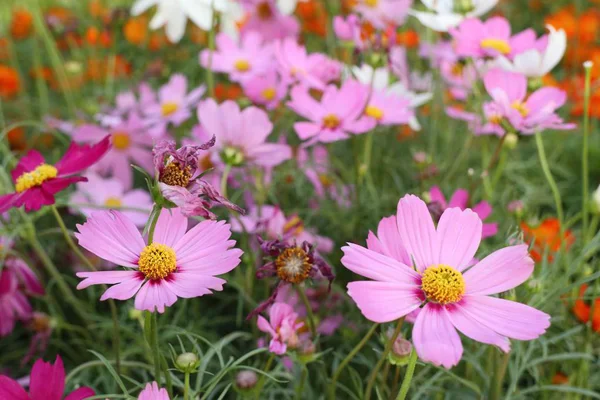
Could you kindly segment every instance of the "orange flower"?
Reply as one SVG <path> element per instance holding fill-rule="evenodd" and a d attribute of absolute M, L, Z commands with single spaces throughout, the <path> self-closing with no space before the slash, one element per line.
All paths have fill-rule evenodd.
<path fill-rule="evenodd" d="M 205 46 L 208 44 L 208 33 L 195 25 L 196 24 L 191 24 L 190 34 L 190 38 L 193 43 Z"/>
<path fill-rule="evenodd" d="M 91 16 L 95 18 L 102 19 L 106 17 L 110 14 L 110 10 L 106 7 L 104 5 L 102 0 L 91 0 L 88 5 L 88 10 Z"/>
<path fill-rule="evenodd" d="M 125 77 L 131 75 L 131 65 L 120 55 L 113 56 L 115 55 L 104 58 L 92 58 L 87 61 L 87 70 L 86 75 L 89 80 L 103 82 L 111 73 L 113 77 Z"/>
<path fill-rule="evenodd" d="M 560 372 L 558 372 L 553 376 L 552 380 L 552 384 L 555 385 L 564 385 L 569 383 L 569 379 L 568 376 Z"/>
<path fill-rule="evenodd" d="M 574 314 L 579 321 L 583 323 L 588 323 L 590 319 L 591 307 L 583 298 L 588 286 L 587 284 L 583 284 L 580 288 L 579 292 L 579 296 L 574 305 L 572 310 Z M 596 298 L 594 301 L 594 307 L 592 319 L 592 329 L 596 332 L 600 332 L 600 298 Z"/>
<path fill-rule="evenodd" d="M 134 45 L 141 45 L 145 43 L 147 39 L 148 31 L 147 25 L 148 25 L 147 17 L 143 16 L 131 18 L 127 21 L 123 27 L 123 32 L 126 40 L 130 43 Z"/>
<path fill-rule="evenodd" d="M 537 262 L 542 261 L 543 255 L 547 248 L 550 254 L 551 253 L 559 251 L 564 242 L 565 248 L 569 249 L 575 239 L 571 231 L 568 230 L 564 232 L 564 237 L 561 238 L 560 233 L 560 222 L 555 218 L 548 218 L 536 227 L 532 227 L 524 222 L 521 223 L 521 227 L 527 240 L 533 243 L 530 253 L 533 259 Z M 553 260 L 552 253 L 547 256 L 549 261 Z"/>
<path fill-rule="evenodd" d="M 10 67 L 4 65 L 0 65 L 0 97 L 4 98 L 8 98 L 12 97 L 19 92 L 20 88 L 20 82 L 18 74 L 16 70 Z"/>
<path fill-rule="evenodd" d="M 397 33 L 396 38 L 396 43 L 404 46 L 408 48 L 416 48 L 419 44 L 419 38 L 418 33 L 412 30 L 408 30 L 408 31 Z"/>
<path fill-rule="evenodd" d="M 226 100 L 236 100 L 243 96 L 243 92 L 240 86 L 235 84 L 230 84 L 218 83 L 215 87 L 215 98 L 220 102 Z"/>
<path fill-rule="evenodd" d="M 573 7 L 567 7 L 561 9 L 557 12 L 546 17 L 545 20 L 545 24 L 549 24 L 557 29 L 561 29 L 565 30 L 566 34 L 569 39 L 574 38 L 577 32 L 578 28 L 578 22 L 575 16 Z"/>
<path fill-rule="evenodd" d="M 99 46 L 104 48 L 108 48 L 111 44 L 111 40 L 109 32 L 105 31 L 101 31 L 97 28 L 92 26 L 88 28 L 86 32 L 85 39 L 88 44 L 92 46 Z"/>
<path fill-rule="evenodd" d="M 24 151 L 27 147 L 24 128 L 20 127 L 16 127 L 7 132 L 7 139 L 9 143 L 10 149 L 14 151 Z"/>
<path fill-rule="evenodd" d="M 36 68 L 31 68 L 29 72 L 29 76 L 33 79 L 41 79 L 47 82 L 51 80 L 53 76 L 53 72 L 51 68 L 49 67 L 40 67 Z"/>
<path fill-rule="evenodd" d="M 9 43 L 7 38 L 0 38 L 0 61 L 9 59 L 8 47 Z"/>
<path fill-rule="evenodd" d="M 31 14 L 26 10 L 22 8 L 17 8 L 13 10 L 13 11 L 10 29 L 11 35 L 14 39 L 25 39 L 30 36 L 33 30 L 33 18 Z"/>
<path fill-rule="evenodd" d="M 157 51 L 166 46 L 168 43 L 165 33 L 163 31 L 159 31 L 157 32 L 153 32 L 150 34 L 150 38 L 148 44 L 148 46 L 149 50 L 153 51 Z"/>
<path fill-rule="evenodd" d="M 307 33 L 312 33 L 322 37 L 326 36 L 327 30 L 327 14 L 323 4 L 314 0 L 310 0 L 305 2 L 299 2 L 297 6 L 296 13 L 300 20 L 302 25 L 302 30 Z"/>

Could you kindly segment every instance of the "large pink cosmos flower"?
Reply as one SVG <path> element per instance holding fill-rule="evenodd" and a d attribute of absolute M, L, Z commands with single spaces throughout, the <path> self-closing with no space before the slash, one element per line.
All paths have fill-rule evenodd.
<path fill-rule="evenodd" d="M 152 171 L 152 160 L 151 151 L 152 139 L 147 132 L 140 117 L 136 112 L 131 112 L 128 117 L 110 128 L 106 129 L 94 124 L 84 124 L 76 127 L 72 135 L 74 140 L 81 143 L 92 143 L 109 134 L 113 146 L 103 159 L 92 168 L 103 175 L 110 175 L 120 180 L 127 191 L 133 186 L 133 170 L 130 165 L 135 164 L 148 171 Z"/>
<path fill-rule="evenodd" d="M 546 129 L 567 130 L 574 129 L 577 125 L 570 123 L 565 123 L 561 117 L 556 114 L 556 110 L 566 103 L 567 96 L 565 91 L 552 87 L 543 87 L 527 96 L 527 78 L 522 74 L 505 71 L 501 69 L 492 69 L 486 73 L 483 80 L 485 88 L 494 101 L 484 103 L 484 112 L 488 121 L 488 132 L 496 128 L 495 134 L 504 134 L 504 129 L 501 125 L 503 118 L 507 118 L 516 131 L 525 134 L 534 134 Z"/>
<path fill-rule="evenodd" d="M 298 316 L 291 306 L 285 303 L 277 302 L 269 308 L 269 322 L 263 316 L 259 315 L 257 321 L 258 329 L 271 335 L 271 340 L 269 346 L 269 351 L 275 354 L 280 355 L 285 354 L 288 348 L 295 348 L 299 345 L 298 329 L 304 326 L 304 322 L 297 322 Z"/>
<path fill-rule="evenodd" d="M 160 388 L 156 381 L 151 383 L 148 383 L 145 387 L 140 393 L 137 400 L 170 400 L 167 390 L 163 388 Z"/>
<path fill-rule="evenodd" d="M 54 364 L 45 362 L 41 359 L 37 360 L 32 369 L 30 375 L 29 393 L 26 392 L 18 382 L 4 375 L 0 375 L 0 399 L 7 400 L 58 400 L 63 399 L 65 384 L 65 372 L 63 363 L 61 357 L 57 356 Z M 82 400 L 94 396 L 95 392 L 90 387 L 82 387 L 68 394 L 63 400 Z"/>
<path fill-rule="evenodd" d="M 247 17 L 243 25 L 240 30 L 244 37 L 253 33 L 258 33 L 266 40 L 270 41 L 290 37 L 294 38 L 298 36 L 300 29 L 300 25 L 294 16 L 286 15 L 282 13 L 277 5 L 275 0 L 242 0 L 241 2 L 247 12 Z"/>
<path fill-rule="evenodd" d="M 88 217 L 99 208 L 114 209 L 118 209 L 122 207 L 132 209 L 122 211 L 125 216 L 130 219 L 139 227 L 143 227 L 146 223 L 153 205 L 151 197 L 147 191 L 140 189 L 135 189 L 126 191 L 121 181 L 115 178 L 103 178 L 93 173 L 87 173 L 88 183 L 78 183 L 76 192 L 71 196 L 70 203 L 75 205 L 75 209 Z"/>
<path fill-rule="evenodd" d="M 365 133 L 376 126 L 375 120 L 364 115 L 366 106 L 369 96 L 369 91 L 364 85 L 352 80 L 347 80 L 340 89 L 332 85 L 326 88 L 320 101 L 313 98 L 305 86 L 295 86 L 291 92 L 291 98 L 287 106 L 301 116 L 309 120 L 309 122 L 298 122 L 294 124 L 294 128 L 300 139 L 307 140 L 309 144 L 320 142 L 332 142 L 349 138 L 353 134 Z"/>
<path fill-rule="evenodd" d="M 46 205 L 51 205 L 55 203 L 55 194 L 65 189 L 73 183 L 86 181 L 86 177 L 74 176 L 78 173 L 88 168 L 100 160 L 110 148 L 110 138 L 106 137 L 97 144 L 90 146 L 86 145 L 82 146 L 72 142 L 61 160 L 54 165 L 47 164 L 44 158 L 38 151 L 30 150 L 19 162 L 11 174 L 16 192 L 0 196 L 0 214 L 14 207 L 18 208 L 24 205 L 26 212 L 35 211 Z"/>
<path fill-rule="evenodd" d="M 156 101 L 146 105 L 142 111 L 145 116 L 145 123 L 148 128 L 148 132 L 155 138 L 160 137 L 166 134 L 168 125 L 180 126 L 184 122 L 190 118 L 192 114 L 191 110 L 198 102 L 205 91 L 205 87 L 201 86 L 192 90 L 188 93 L 188 86 L 186 77 L 180 74 L 176 74 L 171 76 L 170 80 L 159 89 Z"/>
<path fill-rule="evenodd" d="M 98 284 L 113 284 L 102 296 L 101 300 L 112 298 L 125 301 L 135 295 L 135 309 L 164 312 L 165 308 L 175 303 L 178 297 L 191 298 L 222 290 L 225 280 L 214 276 L 229 272 L 240 263 L 241 250 L 232 248 L 236 242 L 229 239 L 231 235 L 230 228 L 226 223 L 209 220 L 203 221 L 187 232 L 188 222 L 179 209 L 162 210 L 155 228 L 154 239 L 151 244 L 147 244 L 133 222 L 117 211 L 105 211 L 94 213 L 85 224 L 77 226 L 78 230 L 76 236 L 82 247 L 105 260 L 130 269 L 123 271 L 79 272 L 77 276 L 84 279 L 76 288 L 81 289 Z"/>
<path fill-rule="evenodd" d="M 366 117 L 370 119 L 377 125 L 388 126 L 408 124 L 415 116 L 414 110 L 411 106 L 411 100 L 407 97 L 394 93 L 390 93 L 383 89 L 377 89 L 372 91 L 367 105 L 364 111 Z"/>
<path fill-rule="evenodd" d="M 507 19 L 502 17 L 493 17 L 484 22 L 478 19 L 472 18 L 466 19 L 456 28 L 450 30 L 449 32 L 454 39 L 454 47 L 457 54 L 464 57 L 496 57 L 501 55 L 511 59 L 516 55 L 531 49 L 537 49 L 541 51 L 545 49 L 547 42 L 547 38 L 545 36 L 538 41 L 534 30 L 530 29 L 525 30 L 511 37 L 511 28 Z"/>
<path fill-rule="evenodd" d="M 214 71 L 228 74 L 231 81 L 242 82 L 252 77 L 266 73 L 273 68 L 273 46 L 266 43 L 258 33 L 252 32 L 241 38 L 238 45 L 229 35 L 222 33 L 218 34 L 216 38 L 216 51 L 207 50 L 203 50 L 200 54 L 200 63 L 203 67 L 208 68 Z"/>
<path fill-rule="evenodd" d="M 430 189 L 430 195 L 431 199 L 430 210 L 433 214 L 437 214 L 439 216 L 447 209 L 457 207 L 464 211 L 467 208 L 469 200 L 469 194 L 467 190 L 463 189 L 457 189 L 451 197 L 448 203 L 443 193 L 438 186 L 435 186 Z M 492 206 L 486 201 L 482 201 L 472 207 L 472 211 L 476 213 L 482 221 L 488 218 L 492 212 Z M 483 223 L 482 228 L 482 239 L 484 239 L 495 235 L 498 230 L 498 223 Z"/>
<path fill-rule="evenodd" d="M 292 154 L 291 149 L 287 144 L 269 143 L 266 140 L 274 127 L 265 111 L 253 106 L 240 110 L 239 106 L 233 101 L 226 101 L 219 105 L 212 98 L 202 102 L 198 108 L 198 117 L 207 137 L 215 136 L 216 140 L 215 146 L 210 149 L 213 153 L 213 161 L 217 164 L 229 164 L 236 167 L 244 165 L 251 165 L 263 167 L 273 167 L 291 158 Z"/>
<path fill-rule="evenodd" d="M 482 221 L 471 209 L 448 208 L 442 215 L 436 229 L 426 204 L 416 196 L 408 195 L 399 200 L 396 217 L 385 218 L 386 223 L 380 226 L 378 238 L 371 233 L 368 240 L 369 249 L 352 243 L 345 247 L 342 262 L 349 270 L 373 280 L 348 283 L 348 292 L 366 318 L 379 323 L 394 321 L 422 307 L 413 327 L 412 339 L 418 355 L 422 360 L 449 368 L 458 364 L 462 356 L 463 348 L 457 329 L 471 339 L 496 346 L 506 352 L 510 350 L 509 338 L 520 340 L 532 340 L 543 334 L 550 324 L 550 316 L 527 305 L 491 296 L 512 289 L 525 281 L 533 273 L 534 263 L 529 256 L 526 245 L 510 246 L 497 251 L 467 269 L 480 244 Z"/>

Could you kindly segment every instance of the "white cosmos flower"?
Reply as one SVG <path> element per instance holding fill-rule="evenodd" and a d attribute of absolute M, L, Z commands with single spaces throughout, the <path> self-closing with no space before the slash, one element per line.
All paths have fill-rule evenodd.
<path fill-rule="evenodd" d="M 557 31 L 553 26 L 547 25 L 549 32 L 546 49 L 542 52 L 536 49 L 531 49 L 516 55 L 512 62 L 503 56 L 498 57 L 497 64 L 504 69 L 513 72 L 517 72 L 533 78 L 542 77 L 551 71 L 561 60 L 566 50 L 567 44 L 567 39 L 565 31 L 561 29 Z"/>
<path fill-rule="evenodd" d="M 157 10 L 150 23 L 150 29 L 157 29 L 166 25 L 166 35 L 169 40 L 174 43 L 179 41 L 183 37 L 188 17 L 195 25 L 207 31 L 212 29 L 214 10 L 226 14 L 227 14 L 233 6 L 232 0 L 137 0 L 132 7 L 131 12 L 134 16 L 141 14 L 153 6 L 157 6 Z"/>
<path fill-rule="evenodd" d="M 406 83 L 399 81 L 394 83 L 390 83 L 390 71 L 386 68 L 379 68 L 375 69 L 369 65 L 363 64 L 361 67 L 355 66 L 345 69 L 344 75 L 346 79 L 354 76 L 355 79 L 364 84 L 371 86 L 376 90 L 384 90 L 388 93 L 391 93 L 409 99 L 411 108 L 416 108 L 428 102 L 432 97 L 432 93 L 427 92 L 421 93 L 417 93 L 409 90 Z M 421 126 L 416 117 L 412 117 L 408 125 L 415 131 L 421 130 Z"/>
<path fill-rule="evenodd" d="M 429 8 L 432 12 L 424 12 L 410 9 L 409 14 L 415 17 L 424 25 L 436 31 L 445 32 L 458 25 L 466 18 L 471 17 L 478 17 L 490 11 L 498 2 L 498 0 L 471 0 L 473 8 L 472 10 L 463 15 L 455 12 L 455 2 L 460 0 L 421 0 L 424 5 Z"/>

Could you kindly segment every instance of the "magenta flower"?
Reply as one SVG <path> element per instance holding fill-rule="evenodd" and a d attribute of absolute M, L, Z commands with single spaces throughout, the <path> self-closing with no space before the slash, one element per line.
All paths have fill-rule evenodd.
<path fill-rule="evenodd" d="M 95 284 L 113 284 L 102 296 L 101 301 L 110 298 L 126 301 L 135 295 L 135 309 L 164 312 L 165 308 L 174 304 L 178 297 L 191 298 L 211 294 L 211 290 L 221 291 L 226 281 L 215 276 L 229 272 L 240 263 L 241 250 L 232 248 L 236 242 L 229 239 L 231 234 L 229 225 L 222 222 L 204 220 L 187 232 L 188 222 L 179 209 L 162 210 L 154 234 L 154 242 L 147 244 L 133 222 L 117 211 L 103 211 L 94 213 L 85 224 L 77 226 L 78 230 L 76 236 L 81 246 L 92 253 L 103 259 L 128 268 L 124 271 L 80 272 L 76 275 L 84 280 L 77 286 L 79 290 Z"/>
<path fill-rule="evenodd" d="M 446 209 L 456 207 L 462 210 L 467 209 L 469 202 L 469 194 L 467 190 L 463 189 L 457 189 L 453 194 L 448 204 L 440 188 L 436 185 L 430 189 L 431 202 L 429 206 L 430 210 L 434 216 L 441 216 Z M 482 201 L 472 207 L 472 211 L 476 213 L 482 221 L 488 218 L 492 212 L 492 206 L 486 201 Z M 495 235 L 498 230 L 498 223 L 483 223 L 482 228 L 482 239 L 484 239 Z"/>
<path fill-rule="evenodd" d="M 237 45 L 230 36 L 224 33 L 218 33 L 216 40 L 216 50 L 212 54 L 211 60 L 211 50 L 203 50 L 200 54 L 200 63 L 203 67 L 212 69 L 214 71 L 228 74 L 230 80 L 237 82 L 242 82 L 255 76 L 264 74 L 273 69 L 273 46 L 265 42 L 261 36 L 255 32 L 251 32 L 242 37 Z"/>
<path fill-rule="evenodd" d="M 297 322 L 298 314 L 294 312 L 292 307 L 285 303 L 276 302 L 270 307 L 269 314 L 269 322 L 259 314 L 257 324 L 258 329 L 271 335 L 271 340 L 269 344 L 269 352 L 279 355 L 285 354 L 288 348 L 295 348 L 299 345 L 298 330 L 304 326 L 304 322 Z"/>
<path fill-rule="evenodd" d="M 137 400 L 170 400 L 167 390 L 163 388 L 160 388 L 156 381 L 151 383 L 148 383 L 145 387 L 140 393 Z"/>
<path fill-rule="evenodd" d="M 288 88 L 286 83 L 283 82 L 275 71 L 270 71 L 264 75 L 256 76 L 250 78 L 242 82 L 242 87 L 246 95 L 254 104 L 264 106 L 269 110 L 275 109 L 287 95 Z"/>
<path fill-rule="evenodd" d="M 148 128 L 148 132 L 155 138 L 160 137 L 166 134 L 168 125 L 180 126 L 184 122 L 190 118 L 192 114 L 191 110 L 198 102 L 205 91 L 205 87 L 201 86 L 193 90 L 188 93 L 187 79 L 182 74 L 176 74 L 171 76 L 170 80 L 159 89 L 157 101 L 146 105 L 142 110 L 145 116 L 145 124 Z"/>
<path fill-rule="evenodd" d="M 468 57 L 496 57 L 501 55 L 511 59 L 516 55 L 531 49 L 539 49 L 543 51 L 545 47 L 544 41 L 537 42 L 535 31 L 532 29 L 525 30 L 511 37 L 511 28 L 507 19 L 502 17 L 493 17 L 484 22 L 478 19 L 472 18 L 466 19 L 456 28 L 451 29 L 449 32 L 452 36 L 454 40 L 455 51 L 459 56 Z"/>
<path fill-rule="evenodd" d="M 234 101 L 227 101 L 219 105 L 212 98 L 202 102 L 198 108 L 198 117 L 206 135 L 216 137 L 216 143 L 212 150 L 215 156 L 213 161 L 238 167 L 244 165 L 267 167 L 273 167 L 291 158 L 292 154 L 290 147 L 286 144 L 270 143 L 266 141 L 273 128 L 272 124 L 266 112 L 256 107 L 247 107 L 242 111 Z"/>
<path fill-rule="evenodd" d="M 5 267 L 0 274 L 0 337 L 7 336 L 13 331 L 16 321 L 28 321 L 32 315 L 32 308 L 24 292 L 20 286 L 17 278 Z"/>
<path fill-rule="evenodd" d="M 299 44 L 293 39 L 288 38 L 275 43 L 274 52 L 275 58 L 277 62 L 277 69 L 284 82 L 291 84 L 299 83 L 310 88 L 314 88 L 323 89 L 328 81 L 335 79 L 335 75 L 331 73 L 332 65 L 337 65 L 339 75 L 341 68 L 338 64 L 323 54 L 319 53 L 308 54 L 307 49 L 303 46 Z M 324 71 L 329 73 L 324 75 Z M 324 78 L 328 78 L 324 82 Z"/>
<path fill-rule="evenodd" d="M 527 79 L 524 75 L 494 68 L 486 73 L 483 80 L 486 89 L 493 101 L 484 104 L 484 110 L 488 123 L 495 127 L 497 132 L 505 133 L 501 123 L 505 117 L 517 132 L 524 134 L 533 134 L 547 129 L 566 130 L 574 129 L 577 125 L 570 123 L 565 123 L 561 117 L 556 114 L 556 110 L 565 104 L 567 97 L 565 91 L 552 87 L 543 87 L 528 96 L 527 91 Z"/>
<path fill-rule="evenodd" d="M 53 365 L 45 362 L 41 359 L 37 360 L 32 369 L 30 375 L 29 393 L 26 392 L 18 382 L 4 375 L 0 375 L 0 399 L 13 400 L 59 400 L 64 398 L 64 400 L 82 400 L 94 396 L 95 392 L 90 387 L 81 387 L 63 398 L 65 386 L 65 372 L 62 360 L 58 355 Z"/>
<path fill-rule="evenodd" d="M 356 5 L 352 8 L 354 10 L 362 15 L 364 19 L 371 23 L 375 27 L 379 29 L 386 29 L 389 25 L 398 26 L 403 24 L 408 14 L 410 8 L 412 4 L 412 0 L 379 0 L 375 1 L 371 0 L 358 0 Z"/>
<path fill-rule="evenodd" d="M 141 119 L 137 113 L 131 112 L 127 119 L 120 122 L 110 128 L 106 129 L 94 124 L 85 124 L 75 128 L 72 136 L 75 141 L 82 143 L 92 143 L 110 134 L 112 146 L 110 150 L 102 160 L 92 168 L 103 175 L 110 175 L 120 180 L 126 190 L 133 187 L 133 171 L 130 165 L 135 164 L 148 171 L 152 171 L 151 140 L 145 128 Z"/>
<path fill-rule="evenodd" d="M 16 192 L 0 196 L 0 214 L 14 207 L 25 206 L 25 212 L 35 211 L 46 205 L 51 205 L 55 203 L 55 194 L 65 189 L 74 183 L 85 181 L 87 178 L 75 175 L 95 164 L 104 156 L 110 148 L 110 138 L 106 137 L 97 144 L 90 146 L 86 145 L 80 146 L 72 142 L 60 161 L 53 165 L 47 164 L 42 156 L 38 151 L 30 150 L 19 162 L 11 174 Z"/>
<path fill-rule="evenodd" d="M 301 27 L 295 17 L 282 14 L 275 0 L 242 0 L 241 2 L 247 12 L 247 18 L 241 28 L 242 37 L 257 32 L 266 40 L 270 41 L 290 37 L 297 38 Z"/>
<path fill-rule="evenodd" d="M 379 238 L 369 234 L 369 249 L 352 243 L 343 248 L 344 256 L 341 261 L 349 270 L 373 280 L 348 283 L 348 292 L 366 318 L 379 323 L 394 321 L 420 308 L 412 333 L 412 341 L 421 360 L 449 368 L 458 364 L 462 356 L 463 348 L 457 329 L 471 339 L 496 346 L 507 353 L 510 349 L 509 338 L 520 340 L 532 340 L 543 334 L 550 324 L 550 316 L 527 305 L 491 296 L 511 289 L 523 283 L 533 272 L 534 262 L 529 256 L 526 245 L 510 246 L 497 251 L 467 269 L 480 244 L 482 221 L 471 209 L 448 208 L 442 215 L 436 229 L 426 204 L 416 196 L 408 195 L 399 200 L 395 225 L 392 218 L 385 219 L 385 224 L 380 226 Z M 380 248 L 380 252 L 374 251 L 372 247 Z"/>
<path fill-rule="evenodd" d="M 369 91 L 364 85 L 352 80 L 347 80 L 339 89 L 331 84 L 324 91 L 322 99 L 318 101 L 311 96 L 306 87 L 300 86 L 294 87 L 291 92 L 291 99 L 287 106 L 301 116 L 309 120 L 309 122 L 295 122 L 294 128 L 300 139 L 308 141 L 307 145 L 319 142 L 332 142 L 347 139 L 350 135 L 364 133 L 374 128 L 376 124 L 375 120 L 364 115 L 366 106 L 369 96 Z"/>
<path fill-rule="evenodd" d="M 94 212 L 103 207 L 108 209 L 131 208 L 139 210 L 123 210 L 122 213 L 129 219 L 133 221 L 136 226 L 143 227 L 146 223 L 153 205 L 153 202 L 150 195 L 147 191 L 140 189 L 135 189 L 126 191 L 121 181 L 115 178 L 104 178 L 92 173 L 87 173 L 88 183 L 78 183 L 76 192 L 71 196 L 70 203 L 76 206 L 75 210 L 79 211 L 88 217 Z M 85 205 L 98 206 L 96 207 L 86 207 Z"/>

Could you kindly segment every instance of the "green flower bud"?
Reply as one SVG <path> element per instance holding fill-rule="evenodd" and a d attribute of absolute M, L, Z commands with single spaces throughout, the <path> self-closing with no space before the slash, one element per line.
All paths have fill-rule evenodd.
<path fill-rule="evenodd" d="M 186 373 L 192 372 L 199 366 L 200 362 L 198 357 L 195 353 L 188 352 L 180 354 L 176 357 L 175 364 L 176 368 L 183 372 L 188 372 Z"/>

